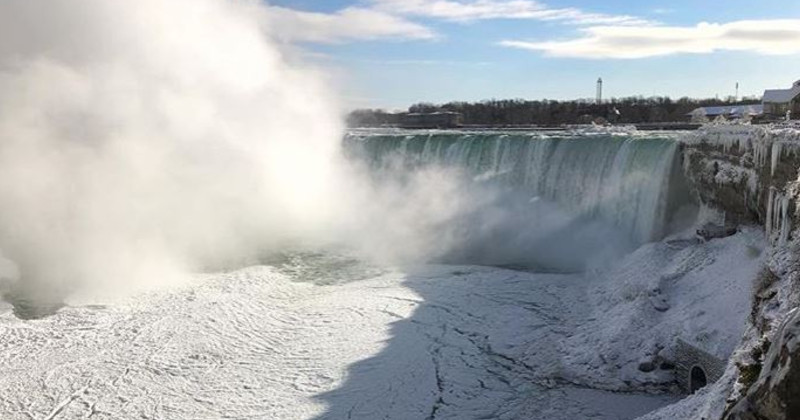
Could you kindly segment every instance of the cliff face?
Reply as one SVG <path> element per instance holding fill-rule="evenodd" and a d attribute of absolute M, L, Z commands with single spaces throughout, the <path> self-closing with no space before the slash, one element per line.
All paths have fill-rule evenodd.
<path fill-rule="evenodd" d="M 750 389 L 746 396 L 735 405 L 726 419 L 735 420 L 785 420 L 800 419 L 800 361 L 800 308 L 790 313 L 775 334 L 775 341 L 771 346 L 764 360 L 765 368 L 757 381 Z"/>
<path fill-rule="evenodd" d="M 789 129 L 773 129 L 761 126 L 713 126 L 702 129 L 685 139 L 683 147 L 684 169 L 696 197 L 707 207 L 723 213 L 725 222 L 732 225 L 749 224 L 761 224 L 768 228 L 778 228 L 785 215 L 789 216 L 795 213 L 794 199 L 787 199 L 796 195 L 797 170 L 800 166 L 800 131 Z"/>
<path fill-rule="evenodd" d="M 766 267 L 753 284 L 754 294 L 749 328 L 732 360 L 739 378 L 728 396 L 728 408 L 723 418 L 733 420 L 783 420 L 800 419 L 800 340 L 800 236 L 792 232 L 799 222 L 797 200 L 800 195 L 798 172 L 800 165 L 800 130 L 745 126 L 717 126 L 702 129 L 685 140 L 683 147 L 684 170 L 694 194 L 710 214 L 716 214 L 716 223 L 726 226 L 757 224 L 763 226 L 772 245 Z"/>

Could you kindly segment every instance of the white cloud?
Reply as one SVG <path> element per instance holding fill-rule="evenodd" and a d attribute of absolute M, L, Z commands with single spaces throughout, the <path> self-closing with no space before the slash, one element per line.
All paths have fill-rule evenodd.
<path fill-rule="evenodd" d="M 706 54 L 718 51 L 746 51 L 769 55 L 784 55 L 800 53 L 800 20 L 761 20 L 739 21 L 722 24 L 703 23 L 690 27 L 656 26 L 603 26 L 586 28 L 582 37 L 564 41 L 533 42 L 517 40 L 507 40 L 499 43 L 504 46 L 543 52 L 549 56 L 601 59 L 605 58 L 630 59 L 660 56 L 685 53 Z"/>
<path fill-rule="evenodd" d="M 365 63 L 389 66 L 467 66 L 473 66 L 477 67 L 494 65 L 494 63 L 489 61 L 467 61 L 445 60 L 429 60 L 417 59 L 395 60 L 382 60 L 362 59 L 358 60 Z"/>
<path fill-rule="evenodd" d="M 394 39 L 432 39 L 437 36 L 432 30 L 424 26 L 381 11 L 355 7 L 346 8 L 331 14 L 301 11 L 280 7 L 268 7 L 265 16 L 265 23 L 268 29 L 274 36 L 289 41 L 332 43 L 359 40 Z"/>
<path fill-rule="evenodd" d="M 571 24 L 582 25 L 644 25 L 649 23 L 642 19 L 626 15 L 610 15 L 586 12 L 576 8 L 553 8 L 534 0 L 383 0 L 370 0 L 377 9 L 395 14 L 419 16 L 454 21 L 468 21 L 494 19 L 527 19 L 545 21 L 558 21 Z"/>

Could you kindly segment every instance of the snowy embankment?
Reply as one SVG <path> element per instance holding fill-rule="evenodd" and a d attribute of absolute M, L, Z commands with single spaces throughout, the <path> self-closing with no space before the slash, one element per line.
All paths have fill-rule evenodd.
<path fill-rule="evenodd" d="M 672 382 L 671 370 L 639 371 L 641 361 L 667 360 L 676 337 L 714 343 L 712 350 L 726 356 L 741 334 L 750 300 L 749 282 L 760 265 L 760 235 L 749 231 L 706 243 L 683 239 L 646 245 L 613 268 L 584 275 L 546 275 L 475 266 L 425 266 L 376 274 L 365 280 L 319 285 L 295 281 L 275 267 L 254 267 L 227 274 L 202 276 L 191 287 L 143 296 L 116 306 L 66 307 L 50 318 L 21 322 L 5 307 L 0 316 L 0 419 L 142 418 L 197 419 L 242 418 L 275 419 L 445 419 L 495 418 L 500 419 L 630 419 L 676 401 L 674 396 L 623 393 L 640 390 L 665 391 Z"/>
<path fill-rule="evenodd" d="M 796 399 L 786 387 L 790 382 L 779 384 L 774 379 L 784 377 L 768 359 L 768 352 L 785 351 L 769 344 L 777 341 L 791 313 L 796 310 L 800 297 L 797 252 L 799 244 L 795 231 L 798 220 L 797 198 L 800 194 L 798 171 L 800 164 L 800 131 L 796 124 L 761 126 L 723 124 L 708 126 L 683 139 L 685 171 L 691 180 L 701 201 L 720 217 L 716 222 L 728 225 L 745 224 L 761 224 L 766 232 L 768 247 L 765 267 L 753 280 L 755 287 L 749 305 L 751 313 L 741 340 L 728 363 L 724 376 L 721 380 L 680 403 L 660 411 L 660 415 L 646 418 L 707 418 L 711 419 L 794 418 L 785 403 Z"/>

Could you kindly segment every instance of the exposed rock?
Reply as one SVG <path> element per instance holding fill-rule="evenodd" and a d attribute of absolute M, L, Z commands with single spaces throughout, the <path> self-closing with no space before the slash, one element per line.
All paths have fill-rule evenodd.
<path fill-rule="evenodd" d="M 674 370 L 676 367 L 674 363 L 671 361 L 665 360 L 661 362 L 659 368 L 662 370 Z"/>
<path fill-rule="evenodd" d="M 654 363 L 650 361 L 644 361 L 639 364 L 638 369 L 639 370 L 643 372 L 648 373 L 653 371 L 657 368 L 656 367 Z"/>
<path fill-rule="evenodd" d="M 661 312 L 665 312 L 671 308 L 665 296 L 661 294 L 649 297 L 649 300 L 651 304 L 656 310 Z"/>
<path fill-rule="evenodd" d="M 700 229 L 696 231 L 697 235 L 707 241 L 709 240 L 728 237 L 733 235 L 737 233 L 737 227 L 733 226 L 720 226 L 712 224 L 706 224 Z"/>
<path fill-rule="evenodd" d="M 764 366 L 755 385 L 751 387 L 745 398 L 735 405 L 725 418 L 727 420 L 791 420 L 800 419 L 800 308 L 789 314 L 777 334 L 775 341 L 771 346 L 764 361 Z"/>
<path fill-rule="evenodd" d="M 796 153 L 797 130 L 779 130 L 765 126 L 740 126 L 720 126 L 703 128 L 697 131 L 693 137 L 685 141 L 684 152 L 684 166 L 692 189 L 699 201 L 710 208 L 724 212 L 724 222 L 730 225 L 765 224 L 769 218 L 770 186 L 782 191 L 787 184 L 797 180 L 797 169 L 800 165 L 800 154 Z M 794 206 L 790 203 L 789 213 L 794 212 Z"/>

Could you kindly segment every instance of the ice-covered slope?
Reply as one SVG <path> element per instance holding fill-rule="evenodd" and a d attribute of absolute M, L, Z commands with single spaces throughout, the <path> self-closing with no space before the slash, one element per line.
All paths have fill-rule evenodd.
<path fill-rule="evenodd" d="M 608 271 L 589 281 L 593 283 L 589 288 L 594 313 L 589 321 L 578 326 L 568 341 L 568 372 L 574 380 L 602 387 L 637 389 L 657 389 L 672 385 L 675 378 L 671 371 L 655 371 L 647 373 L 638 370 L 641 363 L 650 363 L 657 368 L 663 361 L 675 363 L 676 340 L 680 338 L 724 360 L 729 357 L 740 340 L 750 308 L 753 281 L 763 262 L 763 234 L 751 228 L 731 237 L 705 242 L 696 239 L 675 237 L 663 242 L 645 245 Z"/>

